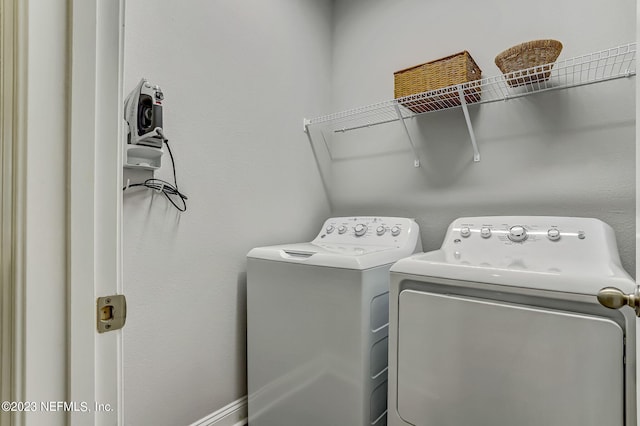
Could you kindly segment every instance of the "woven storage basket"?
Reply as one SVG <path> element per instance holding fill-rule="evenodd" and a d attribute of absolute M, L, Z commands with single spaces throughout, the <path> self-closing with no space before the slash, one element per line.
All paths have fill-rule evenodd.
<path fill-rule="evenodd" d="M 562 43 L 556 40 L 548 39 L 544 40 L 537 40 L 526 42 L 510 48 L 502 52 L 496 56 L 495 62 L 499 69 L 505 74 L 513 73 L 508 76 L 507 83 L 512 87 L 522 86 L 526 84 L 545 81 L 549 78 L 553 64 L 559 55 L 562 49 Z M 521 71 L 529 68 L 533 68 L 526 71 Z"/>
<path fill-rule="evenodd" d="M 394 73 L 395 91 L 395 99 L 420 93 L 481 79 L 481 71 L 467 50 L 450 56 L 401 70 Z M 449 107 L 453 105 L 461 105 L 457 90 L 446 90 L 433 96 L 414 99 L 408 99 L 401 101 L 402 105 L 417 113 L 432 111 Z M 481 89 L 480 85 L 464 90 L 465 102 L 472 103 L 480 100 Z"/>

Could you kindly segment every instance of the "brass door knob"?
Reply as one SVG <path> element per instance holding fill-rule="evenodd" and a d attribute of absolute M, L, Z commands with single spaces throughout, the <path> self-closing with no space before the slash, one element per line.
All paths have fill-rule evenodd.
<path fill-rule="evenodd" d="M 634 294 L 625 294 L 620 289 L 613 287 L 605 287 L 599 291 L 597 298 L 600 304 L 611 309 L 619 309 L 624 306 L 628 306 L 632 308 L 636 311 L 636 315 L 640 317 L 640 295 L 637 289 Z"/>

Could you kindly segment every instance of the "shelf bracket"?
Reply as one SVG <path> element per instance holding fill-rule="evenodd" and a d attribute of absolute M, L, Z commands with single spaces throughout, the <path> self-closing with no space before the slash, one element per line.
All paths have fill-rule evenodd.
<path fill-rule="evenodd" d="M 477 142 L 475 136 L 471 122 L 469 114 L 466 100 L 464 96 L 462 85 L 457 86 L 459 98 L 466 122 L 472 145 L 474 153 L 473 162 L 480 162 L 480 154 L 477 146 Z"/>
<path fill-rule="evenodd" d="M 308 141 L 314 158 L 322 185 L 324 192 L 330 208 L 332 208 L 332 204 L 331 199 L 329 195 L 328 185 L 324 175 L 318 155 L 315 148 L 311 134 L 308 127 L 310 120 L 304 118 L 304 130 L 307 136 Z M 330 158 L 332 158 L 328 145 L 327 144 L 327 149 L 329 153 Z M 324 140 L 324 133 L 322 133 L 323 138 Z M 326 138 L 325 143 L 326 145 Z"/>
<path fill-rule="evenodd" d="M 405 132 L 410 144 L 412 151 L 414 155 L 414 167 L 420 167 L 420 161 L 412 139 L 400 110 L 399 105 L 395 102 L 394 107 L 398 117 L 398 119 L 404 129 Z"/>
<path fill-rule="evenodd" d="M 333 161 L 334 159 L 332 155 L 331 148 L 330 150 L 329 144 L 325 136 L 325 134 L 324 130 L 320 129 L 320 132 L 325 146 L 329 156 L 330 160 Z"/>

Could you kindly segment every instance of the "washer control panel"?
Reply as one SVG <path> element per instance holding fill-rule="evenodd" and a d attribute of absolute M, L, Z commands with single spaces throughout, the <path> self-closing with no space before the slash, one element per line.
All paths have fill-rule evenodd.
<path fill-rule="evenodd" d="M 489 217 L 469 217 L 457 219 L 450 225 L 441 249 L 456 262 L 472 265 L 485 266 L 500 266 L 522 269 L 534 269 L 538 267 L 551 271 L 563 269 L 570 263 L 585 270 L 596 264 L 604 265 L 603 259 L 619 259 L 614 232 L 611 227 L 598 219 L 566 217 L 524 216 L 491 216 Z"/>
<path fill-rule="evenodd" d="M 411 241 L 415 241 L 418 233 L 418 226 L 413 219 L 392 217 L 379 217 L 359 216 L 357 217 L 345 217 L 331 218 L 325 221 L 322 229 L 313 242 L 316 243 L 332 243 L 399 247 L 404 245 Z"/>

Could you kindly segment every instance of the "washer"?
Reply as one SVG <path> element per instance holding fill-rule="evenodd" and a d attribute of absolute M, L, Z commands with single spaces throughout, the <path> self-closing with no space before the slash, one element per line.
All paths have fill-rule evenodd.
<path fill-rule="evenodd" d="M 389 424 L 393 426 L 458 426 L 462 425 L 521 426 L 636 426 L 635 320 L 632 309 L 607 309 L 599 304 L 597 296 L 603 287 L 614 286 L 626 293 L 635 292 L 635 283 L 621 266 L 613 230 L 597 219 L 552 217 L 470 217 L 455 220 L 449 227 L 441 249 L 400 260 L 391 268 L 389 387 Z"/>
<path fill-rule="evenodd" d="M 327 220 L 316 238 L 310 243 L 291 244 L 252 249 L 248 254 L 247 287 L 248 413 L 250 426 L 331 426 L 386 425 L 387 391 L 389 268 L 395 261 L 422 250 L 418 226 L 412 219 L 383 217 L 342 217 Z"/>

